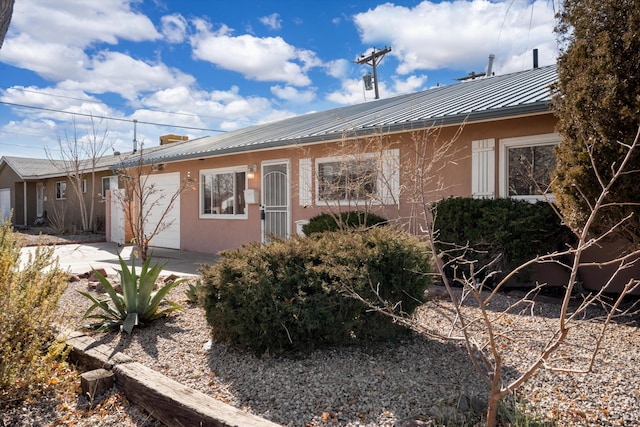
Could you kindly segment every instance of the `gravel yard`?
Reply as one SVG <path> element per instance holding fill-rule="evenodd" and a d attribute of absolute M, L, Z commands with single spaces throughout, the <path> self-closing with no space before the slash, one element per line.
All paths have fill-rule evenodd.
<path fill-rule="evenodd" d="M 295 426 L 360 426 L 425 425 L 436 416 L 455 418 L 454 424 L 462 425 L 472 411 L 460 409 L 482 405 L 486 398 L 487 388 L 471 366 L 463 347 L 459 344 L 418 337 L 401 343 L 316 351 L 307 357 L 294 359 L 267 357 L 259 358 L 211 342 L 203 310 L 185 301 L 186 282 L 173 290 L 169 299 L 182 303 L 185 308 L 145 328 L 135 329 L 133 334 L 95 333 L 95 339 L 180 382 L 230 404 L 284 425 Z M 602 350 L 590 374 L 563 374 L 543 370 L 528 382 L 518 395 L 519 401 L 527 401 L 539 417 L 557 421 L 559 426 L 582 425 L 640 426 L 640 335 L 637 316 L 611 325 Z M 81 396 L 71 399 L 68 394 L 40 402 L 31 402 L 0 418 L 6 426 L 19 419 L 30 421 L 21 425 L 132 426 L 157 425 L 154 421 L 127 403 L 125 398 L 115 390 L 92 406 Z M 545 333 L 557 318 L 558 305 L 550 300 L 535 306 L 533 315 L 508 315 L 500 319 L 523 332 L 523 339 L 509 344 L 514 347 L 505 361 L 507 375 L 514 376 L 530 362 L 535 346 L 546 339 Z M 579 351 L 559 351 L 561 362 L 573 367 L 586 353 L 600 322 L 585 319 L 576 322 L 570 334 L 570 345 Z M 76 291 L 88 289 L 86 280 L 70 284 L 60 303 L 60 316 L 65 324 L 81 326 L 80 316 L 89 305 Z M 450 303 L 434 298 L 423 306 L 417 316 L 420 322 L 447 327 L 443 314 L 451 309 Z M 512 302 L 513 298 L 502 295 L 493 303 L 498 308 Z"/>

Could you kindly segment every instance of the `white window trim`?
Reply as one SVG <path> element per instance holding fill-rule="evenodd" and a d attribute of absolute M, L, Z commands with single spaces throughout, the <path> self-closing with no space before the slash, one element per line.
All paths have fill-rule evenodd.
<path fill-rule="evenodd" d="M 499 163 L 499 187 L 500 197 L 522 200 L 526 200 L 532 203 L 546 199 L 544 195 L 533 195 L 509 196 L 508 191 L 508 171 L 507 167 L 508 155 L 508 149 L 515 147 L 525 147 L 547 145 L 559 145 L 561 140 L 558 133 L 551 133 L 547 134 L 521 137 L 507 138 L 500 140 Z M 553 194 L 548 194 L 547 199 L 554 201 Z"/>
<path fill-rule="evenodd" d="M 203 207 L 203 176 L 206 175 L 245 172 L 245 189 L 248 189 L 248 179 L 249 165 L 245 165 L 243 166 L 228 167 L 222 168 L 204 169 L 199 171 L 198 192 L 199 205 L 198 210 L 200 220 L 201 219 L 205 219 L 244 220 L 248 219 L 248 205 L 245 198 L 245 205 L 244 214 L 203 214 Z"/>
<path fill-rule="evenodd" d="M 55 184 L 55 192 L 56 200 L 66 200 L 66 196 L 67 190 L 66 185 L 66 181 L 57 181 Z M 58 192 L 58 190 L 59 184 L 63 184 L 64 182 L 65 186 L 64 197 L 58 197 L 59 190 Z"/>
<path fill-rule="evenodd" d="M 382 177 L 379 175 L 383 173 L 383 167 L 379 153 L 366 153 L 355 156 L 335 156 L 319 158 L 315 158 L 315 200 L 316 206 L 352 206 L 356 207 L 364 205 L 381 205 L 384 194 L 383 190 L 385 183 Z M 324 163 L 337 162 L 344 162 L 369 160 L 375 159 L 378 170 L 378 175 L 376 185 L 377 194 L 373 199 L 367 200 L 363 199 L 343 200 L 324 200 L 320 198 L 320 188 L 319 165 Z"/>

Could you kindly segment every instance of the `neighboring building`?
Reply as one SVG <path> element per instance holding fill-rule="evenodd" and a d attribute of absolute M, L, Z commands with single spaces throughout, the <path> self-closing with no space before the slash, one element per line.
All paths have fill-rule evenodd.
<path fill-rule="evenodd" d="M 549 107 L 551 99 L 550 86 L 556 79 L 556 66 L 549 66 L 511 74 L 477 79 L 406 95 L 304 115 L 213 136 L 163 146 L 151 153 L 143 154 L 145 161 L 156 165 L 152 178 L 167 188 L 175 188 L 186 179 L 197 179 L 197 188 L 181 195 L 172 226 L 159 240 L 171 248 L 213 253 L 255 241 L 265 241 L 272 235 L 285 237 L 297 232 L 301 223 L 324 211 L 366 208 L 390 219 L 395 219 L 416 231 L 420 225 L 419 207 L 408 189 L 415 183 L 417 163 L 422 160 L 416 152 L 416 140 L 428 137 L 439 145 L 454 139 L 447 154 L 423 180 L 430 200 L 453 196 L 540 198 L 532 186 L 524 183 L 513 160 L 536 155 L 535 168 L 554 168 L 553 148 L 560 140 L 554 129 L 556 121 Z M 434 148 L 429 145 L 427 158 Z"/>
<path fill-rule="evenodd" d="M 30 226 L 44 221 L 70 231 L 83 229 L 78 207 L 79 201 L 72 189 L 70 179 L 65 171 L 65 166 L 61 160 L 56 160 L 3 156 L 0 160 L 0 215 L 4 221 L 13 209 L 12 223 L 16 226 Z M 105 156 L 98 160 L 95 170 L 95 180 L 93 184 L 90 165 L 84 168 L 81 187 L 84 203 L 89 207 L 90 197 L 94 197 L 94 231 L 104 231 L 105 219 L 105 199 L 106 191 L 111 188 L 118 188 L 118 179 L 110 169 L 118 157 L 112 155 Z"/>

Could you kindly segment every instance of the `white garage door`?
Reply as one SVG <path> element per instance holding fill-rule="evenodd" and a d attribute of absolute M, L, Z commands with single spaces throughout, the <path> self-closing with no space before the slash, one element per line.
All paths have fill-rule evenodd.
<path fill-rule="evenodd" d="M 9 188 L 5 189 L 0 189 L 0 220 L 3 222 L 9 217 L 11 208 L 11 202 L 10 197 L 11 193 Z"/>
<path fill-rule="evenodd" d="M 145 230 L 148 234 L 157 224 L 161 222 L 161 231 L 155 235 L 149 246 L 167 248 L 180 249 L 180 196 L 178 195 L 170 206 L 172 197 L 178 192 L 180 185 L 180 173 L 151 174 L 146 181 L 146 187 L 149 189 L 147 203 L 144 208 L 145 212 L 149 212 L 145 226 Z M 162 217 L 165 212 L 167 213 Z"/>

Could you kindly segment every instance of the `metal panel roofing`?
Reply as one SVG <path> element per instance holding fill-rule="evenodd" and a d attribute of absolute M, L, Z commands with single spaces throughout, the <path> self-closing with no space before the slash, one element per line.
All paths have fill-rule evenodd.
<path fill-rule="evenodd" d="M 144 154 L 146 162 L 164 162 L 207 157 L 231 153 L 340 139 L 345 135 L 351 136 L 379 132 L 392 132 L 485 120 L 492 120 L 520 115 L 548 112 L 551 99 L 550 85 L 557 80 L 556 65 L 498 76 L 486 77 L 446 86 L 437 87 L 420 92 L 297 116 L 275 122 L 253 126 L 222 134 L 172 144 Z"/>

